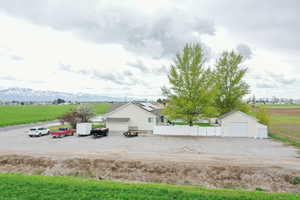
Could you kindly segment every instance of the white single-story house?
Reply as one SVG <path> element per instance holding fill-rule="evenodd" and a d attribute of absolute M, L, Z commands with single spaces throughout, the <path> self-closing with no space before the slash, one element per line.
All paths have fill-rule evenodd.
<path fill-rule="evenodd" d="M 258 122 L 256 118 L 244 113 L 243 112 L 234 110 L 223 115 L 218 118 L 218 123 L 220 124 L 221 128 L 221 135 L 226 137 L 246 137 L 263 138 L 267 138 L 267 127 L 259 123 Z"/>
<path fill-rule="evenodd" d="M 111 131 L 126 131 L 130 129 L 135 129 L 149 131 L 153 131 L 154 127 L 158 124 L 164 122 L 164 117 L 160 113 L 160 109 L 156 109 L 153 105 L 153 108 L 150 103 L 129 102 L 124 104 L 113 104 L 112 108 L 111 108 L 110 112 L 104 115 L 106 126 Z"/>

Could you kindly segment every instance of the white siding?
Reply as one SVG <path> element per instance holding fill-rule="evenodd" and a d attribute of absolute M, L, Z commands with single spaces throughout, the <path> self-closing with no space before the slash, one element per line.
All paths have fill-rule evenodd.
<path fill-rule="evenodd" d="M 232 114 L 221 120 L 221 122 L 222 136 L 239 137 L 256 137 L 257 133 L 257 124 L 258 124 L 256 120 L 250 116 L 248 116 L 239 112 L 236 112 Z M 237 132 L 232 132 L 235 131 L 233 126 L 236 125 L 234 124 L 240 124 L 240 127 L 241 133 L 239 136 Z M 246 135 L 245 135 L 243 130 L 245 125 L 246 125 L 247 133 Z M 238 129 L 238 125 L 236 127 L 236 129 Z"/>
<path fill-rule="evenodd" d="M 124 131 L 124 132 L 128 130 L 129 124 L 128 122 L 119 122 L 111 121 L 107 121 L 106 123 L 106 127 L 109 128 L 110 131 Z"/>
<path fill-rule="evenodd" d="M 112 113 L 108 115 L 110 119 L 111 118 L 130 118 L 129 123 L 128 121 L 128 126 L 131 126 L 138 127 L 139 130 L 151 130 L 151 132 L 156 124 L 156 115 L 153 114 L 131 103 L 123 107 L 119 107 L 121 108 L 118 110 L 113 111 Z M 151 122 L 149 122 L 149 118 L 153 118 L 151 120 Z M 108 125 L 110 126 L 110 122 Z"/>
<path fill-rule="evenodd" d="M 260 124 L 258 124 L 257 130 L 257 134 L 256 138 L 268 138 L 268 127 L 264 125 Z"/>

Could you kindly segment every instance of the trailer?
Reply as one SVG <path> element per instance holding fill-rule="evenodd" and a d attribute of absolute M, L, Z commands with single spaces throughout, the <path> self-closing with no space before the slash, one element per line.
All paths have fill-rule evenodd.
<path fill-rule="evenodd" d="M 76 126 L 76 132 L 77 136 L 86 136 L 90 135 L 90 133 L 92 129 L 92 124 L 90 123 L 78 123 Z"/>

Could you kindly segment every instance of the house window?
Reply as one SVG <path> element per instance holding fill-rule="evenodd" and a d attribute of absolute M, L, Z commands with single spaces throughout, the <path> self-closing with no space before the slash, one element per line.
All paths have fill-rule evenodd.
<path fill-rule="evenodd" d="M 152 118 L 150 116 L 148 119 L 148 123 L 152 123 Z"/>

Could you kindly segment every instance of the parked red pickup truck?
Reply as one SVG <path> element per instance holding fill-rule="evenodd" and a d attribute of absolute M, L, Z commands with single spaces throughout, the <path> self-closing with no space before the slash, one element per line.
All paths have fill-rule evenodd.
<path fill-rule="evenodd" d="M 69 128 L 59 128 L 58 130 L 54 131 L 51 132 L 52 137 L 54 138 L 58 137 L 61 138 L 67 136 L 74 135 L 74 131 Z"/>

